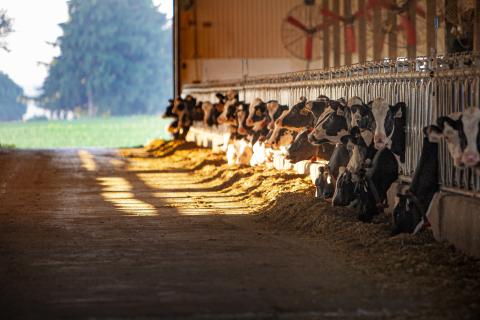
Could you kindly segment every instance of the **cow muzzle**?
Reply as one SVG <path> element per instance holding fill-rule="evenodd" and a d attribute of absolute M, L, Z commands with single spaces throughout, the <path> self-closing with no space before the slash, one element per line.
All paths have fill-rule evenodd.
<path fill-rule="evenodd" d="M 468 167 L 472 167 L 476 165 L 480 161 L 480 157 L 479 153 L 474 151 L 468 150 L 467 150 L 463 153 L 461 161 Z"/>
<path fill-rule="evenodd" d="M 237 130 L 239 134 L 244 135 L 248 134 L 247 133 L 247 130 L 242 126 L 237 128 L 239 129 Z"/>
<path fill-rule="evenodd" d="M 387 146 L 387 140 L 388 140 L 386 136 L 382 134 L 375 134 L 374 139 L 374 143 L 375 147 L 377 150 L 381 150 Z"/>

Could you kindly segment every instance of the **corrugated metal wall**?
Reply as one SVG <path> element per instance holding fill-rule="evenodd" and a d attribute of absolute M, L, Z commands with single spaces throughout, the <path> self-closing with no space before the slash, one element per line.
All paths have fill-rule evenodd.
<path fill-rule="evenodd" d="M 282 40 L 282 23 L 294 6 L 303 5 L 304 0 L 195 0 L 193 6 L 188 10 L 181 10 L 180 31 L 181 58 L 183 62 L 195 60 L 216 59 L 296 59 L 284 47 Z M 314 51 L 320 53 L 320 66 L 325 67 L 339 66 L 387 57 L 418 56 L 430 54 L 429 46 L 436 45 L 438 53 L 444 53 L 444 30 L 442 24 L 438 30 L 433 29 L 433 19 L 438 14 L 439 6 L 445 0 L 417 0 L 418 5 L 427 12 L 424 18 L 413 10 L 403 14 L 409 15 L 416 26 L 417 46 L 407 47 L 404 32 L 399 28 L 400 20 L 399 15 L 383 9 L 369 10 L 369 18 L 361 15 L 353 24 L 357 46 L 355 52 L 350 53 L 346 50 L 344 33 L 346 25 L 342 22 L 334 23 L 317 34 L 314 43 Z M 368 3 L 368 0 L 315 0 L 318 7 L 326 7 L 341 16 L 353 14 Z M 188 68 L 202 69 L 198 62 L 193 65 L 189 64 Z M 306 44 L 302 38 L 297 44 L 303 48 Z M 385 31 L 389 23 L 394 33 Z M 196 75 L 201 74 L 201 70 L 196 70 Z"/>

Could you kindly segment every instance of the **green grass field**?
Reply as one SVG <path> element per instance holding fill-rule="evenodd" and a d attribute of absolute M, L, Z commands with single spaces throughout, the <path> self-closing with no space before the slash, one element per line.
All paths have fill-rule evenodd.
<path fill-rule="evenodd" d="M 128 117 L 114 117 L 85 119 L 69 121 L 50 121 L 28 122 L 24 123 L 20 122 L 0 122 L 0 145 L 4 146 L 13 145 L 17 148 L 60 148 L 83 147 L 130 147 L 142 145 L 155 138 L 170 138 L 164 130 L 165 124 L 169 123 L 169 119 L 164 120 L 157 116 L 130 116 Z"/>

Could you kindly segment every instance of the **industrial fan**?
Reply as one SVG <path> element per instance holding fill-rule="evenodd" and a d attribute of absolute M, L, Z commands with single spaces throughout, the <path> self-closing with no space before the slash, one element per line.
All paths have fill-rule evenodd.
<path fill-rule="evenodd" d="M 305 2 L 291 9 L 282 23 L 281 36 L 284 47 L 294 56 L 298 58 L 309 62 L 313 60 L 319 59 L 322 53 L 322 49 L 320 45 L 321 35 L 320 31 L 326 27 L 325 20 L 320 13 L 321 8 L 312 1 L 305 1 Z"/>

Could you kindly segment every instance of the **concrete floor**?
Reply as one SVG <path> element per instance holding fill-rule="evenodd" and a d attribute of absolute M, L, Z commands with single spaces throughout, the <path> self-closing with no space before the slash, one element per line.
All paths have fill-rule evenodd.
<path fill-rule="evenodd" d="M 146 162 L 139 171 L 126 169 L 124 160 L 113 150 L 58 150 L 54 151 L 19 151 L 1 154 L 0 161 L 0 319 L 61 318 L 145 318 L 226 319 L 272 319 L 427 318 L 435 313 L 435 301 L 416 292 L 415 288 L 394 289 L 374 275 L 361 273 L 346 263 L 348 256 L 334 251 L 321 239 L 304 238 L 296 234 L 269 231 L 245 213 L 245 208 L 240 200 L 227 196 L 201 183 L 194 183 L 191 172 L 179 170 L 166 171 L 154 170 Z"/>

